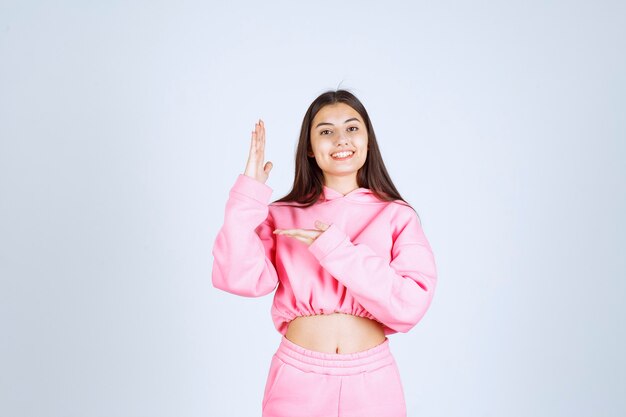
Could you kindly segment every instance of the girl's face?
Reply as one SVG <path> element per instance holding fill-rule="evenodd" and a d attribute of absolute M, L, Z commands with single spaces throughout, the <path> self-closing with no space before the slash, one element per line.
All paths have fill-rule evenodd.
<path fill-rule="evenodd" d="M 322 107 L 315 116 L 312 122 L 310 136 L 312 151 L 309 151 L 309 156 L 314 156 L 317 163 L 324 175 L 325 183 L 333 176 L 338 177 L 353 176 L 355 184 L 357 171 L 364 165 L 367 156 L 368 142 L 368 136 L 363 119 L 356 110 L 343 102 Z"/>

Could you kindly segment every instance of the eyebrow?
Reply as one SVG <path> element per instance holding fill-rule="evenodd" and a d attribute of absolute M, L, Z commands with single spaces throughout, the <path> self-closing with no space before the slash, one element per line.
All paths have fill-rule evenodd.
<path fill-rule="evenodd" d="M 317 128 L 323 125 L 330 125 L 332 126 L 334 124 L 327 122 L 323 122 L 316 125 L 318 126 L 314 127 Z M 360 121 L 359 119 L 354 117 L 354 118 L 347 119 L 344 123 L 347 123 L 351 121 Z"/>

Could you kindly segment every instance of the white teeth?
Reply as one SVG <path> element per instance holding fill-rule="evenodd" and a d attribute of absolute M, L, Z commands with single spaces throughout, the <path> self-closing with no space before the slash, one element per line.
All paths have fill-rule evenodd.
<path fill-rule="evenodd" d="M 335 153 L 330 156 L 338 158 L 343 158 L 349 156 L 354 153 L 351 151 L 345 151 L 341 152 Z"/>

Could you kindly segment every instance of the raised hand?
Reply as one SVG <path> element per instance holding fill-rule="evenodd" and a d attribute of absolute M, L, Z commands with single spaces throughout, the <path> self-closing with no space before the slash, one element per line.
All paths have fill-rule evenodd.
<path fill-rule="evenodd" d="M 264 122 L 260 119 L 255 125 L 255 129 L 252 133 L 249 156 L 244 174 L 253 178 L 261 182 L 265 183 L 273 166 L 272 162 L 269 161 L 264 164 L 265 136 L 265 129 Z"/>

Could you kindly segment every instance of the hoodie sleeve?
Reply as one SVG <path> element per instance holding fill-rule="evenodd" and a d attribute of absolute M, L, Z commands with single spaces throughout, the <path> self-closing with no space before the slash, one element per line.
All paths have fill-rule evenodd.
<path fill-rule="evenodd" d="M 225 210 L 224 222 L 216 237 L 212 252 L 213 256 L 212 281 L 214 287 L 235 294 L 248 297 L 259 297 L 270 293 L 277 287 L 278 279 L 274 265 L 275 257 L 275 244 L 274 225 L 268 207 L 272 189 L 264 183 L 240 173 L 230 191 Z"/>
<path fill-rule="evenodd" d="M 322 267 L 349 289 L 354 298 L 379 321 L 396 332 L 407 332 L 415 326 L 425 314 L 432 300 L 437 282 L 437 273 L 434 257 L 429 243 L 422 229 L 420 220 L 412 208 L 402 212 L 401 218 L 392 226 L 393 242 L 390 261 L 376 253 L 367 245 L 363 243 L 353 244 L 345 232 L 335 224 L 331 224 L 309 247 L 310 252 L 318 259 Z"/>

